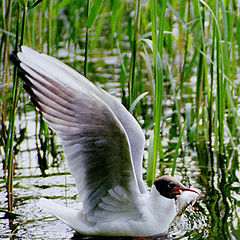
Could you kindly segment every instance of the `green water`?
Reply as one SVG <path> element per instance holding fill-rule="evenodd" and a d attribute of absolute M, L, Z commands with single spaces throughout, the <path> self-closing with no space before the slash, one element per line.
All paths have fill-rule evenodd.
<path fill-rule="evenodd" d="M 239 162 L 238 149 L 227 149 L 227 153 L 220 166 L 218 152 L 211 152 L 207 143 L 201 140 L 196 144 L 189 144 L 185 136 L 180 154 L 177 160 L 177 166 L 175 176 L 187 186 L 193 186 L 199 188 L 202 192 L 202 196 L 192 209 L 188 209 L 184 214 L 181 222 L 174 224 L 170 230 L 168 235 L 161 239 L 238 239 L 240 233 L 239 220 L 240 215 L 239 202 L 240 198 L 239 193 Z M 36 204 L 39 197 L 46 197 L 58 202 L 78 209 L 78 200 L 77 191 L 66 164 L 61 155 L 58 156 L 58 160 L 53 160 L 50 155 L 48 162 L 49 169 L 45 171 L 47 177 L 43 177 L 38 165 L 36 146 L 36 140 L 34 136 L 36 123 L 34 112 L 30 112 L 24 117 L 23 117 L 16 122 L 16 126 L 23 128 L 27 127 L 27 134 L 28 138 L 21 143 L 18 147 L 19 151 L 15 160 L 16 164 L 14 186 L 14 211 L 23 215 L 14 219 L 9 226 L 9 219 L 5 218 L 3 213 L 1 214 L 0 225 L 0 235 L 1 239 L 40 239 L 67 239 L 76 238 L 74 231 L 61 222 L 40 209 Z M 164 120 L 162 145 L 165 153 L 165 158 L 160 164 L 158 173 L 170 174 L 175 147 L 178 139 L 177 128 L 173 123 L 174 114 L 169 114 L 172 112 L 171 103 L 170 99 L 165 108 L 166 115 L 170 116 Z M 6 191 L 3 184 L 1 184 L 0 195 L 2 209 L 7 207 Z M 109 92 L 116 94 L 118 93 L 117 84 L 112 81 L 105 85 Z M 61 146 L 57 137 L 56 142 L 59 150 L 61 153 Z M 145 130 L 147 140 L 151 130 Z M 148 154 L 146 150 L 144 156 L 147 160 Z"/>
<path fill-rule="evenodd" d="M 182 93 L 179 89 L 181 61 L 183 55 L 179 56 L 178 34 L 179 26 L 173 23 L 171 31 L 175 42 L 170 46 L 167 40 L 169 33 L 167 31 L 164 46 L 164 59 L 163 116 L 160 129 L 164 158 L 159 160 L 157 171 L 157 175 L 166 174 L 171 174 L 176 147 L 185 118 L 190 116 L 187 112 L 188 105 L 192 117 L 182 139 L 176 165 L 175 176 L 187 186 L 193 186 L 201 190 L 202 195 L 198 202 L 184 213 L 180 222 L 174 223 L 167 234 L 158 239 L 240 239 L 240 181 L 239 164 L 240 160 L 239 129 L 236 118 L 230 108 L 226 111 L 226 122 L 224 126 L 224 155 L 219 155 L 217 141 L 212 133 L 212 147 L 209 146 L 209 140 L 205 105 L 201 104 L 199 133 L 197 141 L 194 130 L 196 126 L 195 120 L 196 106 L 196 81 L 198 70 L 198 62 L 191 58 L 187 64 L 191 66 L 186 75 L 190 75 L 183 84 Z M 59 138 L 55 139 L 55 148 L 51 147 L 51 152 L 44 155 L 45 138 L 43 134 L 39 137 L 41 123 L 30 102 L 27 95 L 24 91 L 17 111 L 15 148 L 13 195 L 14 212 L 22 215 L 12 219 L 0 211 L 0 239 L 94 239 L 79 236 L 65 224 L 44 212 L 36 204 L 40 197 L 45 197 L 74 208 L 78 208 L 78 200 L 77 191 L 63 155 Z M 91 32 L 88 65 L 88 78 L 118 98 L 128 106 L 128 83 L 130 59 L 130 49 L 129 30 L 133 23 L 131 16 L 133 6 L 127 2 L 127 11 L 123 18 L 124 22 L 117 23 L 117 27 L 121 34 L 118 38 L 120 48 L 127 72 L 126 82 L 120 81 L 124 74 L 116 44 L 112 44 L 110 37 L 111 29 L 107 23 L 111 22 L 111 14 L 107 11 L 103 18 L 104 26 L 97 25 Z M 63 1 L 53 9 L 52 32 L 49 40 L 43 33 L 43 40 L 42 49 L 47 52 L 47 41 L 51 41 L 50 49 L 52 54 L 83 73 L 84 59 L 85 27 L 85 8 L 81 2 L 71 7 L 71 1 Z M 140 56 L 144 56 L 142 47 L 139 51 L 136 74 L 137 80 L 136 93 L 146 92 L 150 93 L 137 104 L 134 114 L 142 127 L 146 137 L 146 148 L 144 154 L 144 169 L 147 169 L 149 138 L 153 130 L 153 90 L 149 78 L 150 74 Z M 0 140 L 0 208 L 7 210 L 7 194 L 4 181 L 4 151 Z M 29 34 L 32 38 L 32 44 L 36 47 L 38 32 L 36 18 L 32 17 Z M 239 95 L 239 81 L 236 73 L 234 85 L 236 88 L 232 91 L 237 108 L 238 119 L 240 102 Z M 150 34 L 149 14 L 142 22 L 141 34 Z M 194 45 L 190 50 L 189 58 L 199 51 Z M 213 115 L 216 116 L 216 105 L 213 104 Z M 47 25 L 43 18 L 44 29 L 46 35 Z M 168 68 L 171 68 L 172 77 L 169 76 Z M 189 40 L 190 44 L 195 41 L 194 37 Z M 11 24 L 12 32 L 16 29 Z M 17 15 L 15 7 L 13 16 Z M 50 142 L 53 137 L 50 131 Z M 102 19 L 98 17 L 97 24 Z M 144 171 L 144 176 L 146 180 L 146 171 Z M 24 41 L 27 46 L 29 41 Z M 43 6 L 43 12 L 47 11 Z M 195 31 L 193 25 L 191 31 Z M 195 23 L 193 19 L 191 24 Z"/>

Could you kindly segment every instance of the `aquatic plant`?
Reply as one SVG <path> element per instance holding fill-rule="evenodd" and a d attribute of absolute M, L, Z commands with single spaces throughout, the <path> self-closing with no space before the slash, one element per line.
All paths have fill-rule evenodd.
<path fill-rule="evenodd" d="M 223 169 L 229 169 L 232 163 L 231 154 L 235 156 L 236 147 L 239 143 L 239 108 L 240 84 L 238 80 L 240 48 L 240 34 L 239 5 L 237 1 L 214 1 L 192 0 L 170 1 L 165 0 L 133 1 L 104 1 L 99 0 L 77 1 L 70 0 L 56 1 L 12 1 L 2 2 L 0 16 L 1 30 L 0 59 L 1 64 L 0 101 L 1 125 L 0 130 L 0 157 L 3 162 L 3 182 L 7 184 L 9 195 L 13 192 L 12 185 L 14 178 L 14 160 L 23 139 L 28 139 L 27 133 L 28 125 L 22 128 L 20 124 L 15 124 L 15 119 L 24 118 L 34 109 L 16 75 L 16 71 L 9 60 L 10 52 L 16 50 L 18 45 L 25 44 L 37 50 L 45 52 L 58 58 L 85 74 L 88 78 L 114 92 L 139 121 L 146 134 L 148 152 L 145 156 L 146 178 L 150 187 L 157 174 L 168 173 L 175 174 L 179 163 L 181 163 L 185 147 L 190 146 L 194 151 L 201 145 L 207 146 L 209 161 L 200 164 L 213 165 L 215 160 Z M 35 141 L 38 161 L 42 174 L 46 174 L 46 170 L 51 165 L 58 166 L 61 162 L 61 151 L 54 134 L 36 112 L 36 121 Z M 9 201 L 9 211 L 13 211 L 11 201 Z M 163 136 L 169 139 L 168 143 L 163 142 Z M 213 152 L 220 156 L 214 160 Z M 112 62 L 105 61 L 110 55 Z M 113 89 L 108 83 L 118 87 Z"/>

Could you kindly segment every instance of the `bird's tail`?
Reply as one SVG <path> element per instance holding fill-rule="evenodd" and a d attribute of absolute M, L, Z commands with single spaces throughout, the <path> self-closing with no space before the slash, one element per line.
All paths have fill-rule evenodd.
<path fill-rule="evenodd" d="M 41 198 L 37 204 L 38 206 L 47 212 L 53 215 L 77 231 L 85 231 L 82 229 L 79 229 L 79 227 L 81 228 L 81 226 L 79 226 L 80 220 L 80 212 L 77 210 L 60 205 L 52 201 L 45 198 Z"/>

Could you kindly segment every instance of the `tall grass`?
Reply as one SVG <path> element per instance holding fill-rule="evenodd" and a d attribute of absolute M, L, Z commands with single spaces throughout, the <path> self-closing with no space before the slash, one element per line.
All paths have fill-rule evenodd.
<path fill-rule="evenodd" d="M 166 5 L 167 1 L 163 1 L 160 7 L 160 13 L 158 17 L 157 11 L 158 6 L 156 0 L 152 0 L 150 3 L 151 12 L 152 28 L 152 37 L 154 70 L 155 76 L 155 91 L 154 114 L 154 138 L 153 145 L 154 143 L 153 152 L 153 158 L 148 160 L 153 162 L 149 164 L 148 171 L 148 185 L 151 186 L 155 178 L 156 174 L 157 162 L 160 143 L 161 138 L 160 137 L 160 124 L 162 113 L 163 86 L 163 68 L 162 64 L 163 50 L 163 42 L 164 38 L 163 31 L 165 15 Z M 157 16 L 159 19 L 159 27 L 157 27 Z"/>
<path fill-rule="evenodd" d="M 134 20 L 132 41 L 131 45 L 130 45 L 132 49 L 131 52 L 130 72 L 129 75 L 129 106 L 131 106 L 133 102 L 136 98 L 136 74 L 135 76 L 136 66 L 137 57 L 138 47 L 138 40 L 140 24 L 140 14 L 141 4 L 141 0 L 137 0 L 136 2 L 135 0 L 135 15 Z"/>
<path fill-rule="evenodd" d="M 19 85 L 19 81 L 17 77 L 17 68 L 15 65 L 13 73 L 13 78 L 12 99 L 12 105 L 10 111 L 9 124 L 7 134 L 5 150 L 6 155 L 5 158 L 5 167 L 6 165 L 8 169 L 7 178 L 7 182 L 8 204 L 8 211 L 12 212 L 13 208 L 13 162 L 14 158 L 13 154 L 14 134 L 14 127 L 16 115 L 17 106 L 19 97 L 20 92 L 21 94 L 21 89 Z M 18 10 L 18 17 L 16 27 L 16 31 L 15 52 L 17 49 L 18 44 L 19 28 L 18 30 L 19 24 L 18 25 L 20 13 L 19 15 L 19 8 Z M 24 8 L 23 20 L 23 24 L 22 29 L 24 28 L 25 16 L 25 12 L 26 8 Z"/>
<path fill-rule="evenodd" d="M 174 176 L 182 149 L 181 142 L 193 146 L 203 141 L 208 144 L 210 151 L 216 151 L 223 157 L 226 151 L 226 147 L 233 147 L 239 143 L 239 103 L 240 85 L 237 77 L 240 51 L 240 23 L 238 13 L 238 7 L 235 1 L 213 1 L 193 0 L 169 1 L 165 0 L 133 1 L 110 1 L 106 3 L 102 0 L 82 1 L 65 0 L 61 1 L 29 1 L 29 11 L 21 20 L 21 26 L 27 27 L 20 38 L 23 43 L 41 51 L 47 52 L 60 58 L 94 80 L 106 83 L 113 80 L 99 75 L 112 73 L 120 84 L 122 99 L 125 106 L 130 109 L 143 127 L 149 141 L 149 149 L 147 177 L 149 186 L 154 180 L 158 169 L 163 172 L 170 166 L 170 171 Z M 1 5 L 1 31 L 3 35 L 0 46 L 2 75 L 1 76 L 1 132 L 0 150 L 10 168 L 14 158 L 12 150 L 14 146 L 14 130 L 19 131 L 19 126 L 14 126 L 14 116 L 16 112 L 19 89 L 19 81 L 15 79 L 10 88 L 10 74 L 8 56 L 11 50 L 15 49 L 15 30 L 17 26 L 17 10 L 18 2 L 9 0 L 7 6 Z M 37 122 L 36 140 L 37 138 L 40 165 L 43 173 L 47 167 L 43 165 L 43 161 L 47 161 L 49 155 L 55 158 L 57 154 L 54 138 L 54 134 L 49 131 L 45 124 Z M 165 157 L 168 153 L 166 147 L 162 146 L 163 130 L 170 118 L 176 125 L 176 143 L 174 147 L 171 162 L 166 162 Z M 91 61 L 98 57 L 102 59 L 111 55 L 118 58 L 118 64 L 103 66 Z M 173 112 L 167 116 L 165 103 L 170 99 Z M 75 61 L 79 56 L 85 59 L 84 61 Z M 171 138 L 170 129 L 166 137 Z M 26 8 L 20 9 L 22 15 Z M 19 1 L 24 7 L 25 1 Z M 12 181 L 9 173 L 8 182 Z M 111 68 L 119 70 L 117 73 Z M 74 58 L 70 57 L 74 53 Z"/>

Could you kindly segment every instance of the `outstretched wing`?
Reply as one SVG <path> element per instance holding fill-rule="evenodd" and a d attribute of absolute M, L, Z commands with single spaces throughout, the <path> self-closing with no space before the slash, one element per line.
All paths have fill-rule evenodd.
<path fill-rule="evenodd" d="M 46 61 L 51 62 L 60 68 L 62 72 L 67 72 L 68 76 L 72 78 L 71 81 L 75 81 L 75 84 L 79 85 L 78 87 L 84 88 L 88 92 L 92 92 L 108 105 L 122 125 L 127 134 L 129 140 L 131 152 L 135 173 L 137 180 L 138 186 L 141 192 L 142 193 L 146 192 L 146 187 L 144 182 L 142 178 L 142 168 L 143 154 L 145 142 L 145 137 L 141 128 L 136 120 L 126 109 L 120 102 L 117 98 L 114 97 L 104 90 L 99 88 L 78 72 L 71 68 L 67 65 L 57 59 L 52 57 L 45 54 L 41 54 L 42 59 Z"/>
<path fill-rule="evenodd" d="M 46 55 L 42 55 L 26 47 L 22 47 L 22 51 L 17 54 L 22 72 L 22 77 L 26 84 L 28 90 L 37 106 L 50 126 L 58 133 L 63 142 L 64 149 L 70 169 L 75 180 L 80 196 L 83 197 L 83 208 L 88 215 L 92 216 L 97 212 L 104 210 L 104 208 L 110 209 L 114 202 L 118 205 L 119 200 L 117 196 L 124 195 L 128 195 L 122 200 L 128 202 L 126 206 L 138 196 L 140 192 L 138 187 L 131 157 L 129 140 L 125 130 L 120 122 L 112 110 L 100 97 L 102 94 L 96 94 L 96 88 L 92 92 L 93 86 L 79 73 L 76 79 L 75 71 L 69 72 L 67 67 L 63 68 L 56 60 L 50 60 Z M 132 208 L 137 207 L 133 204 Z"/>

